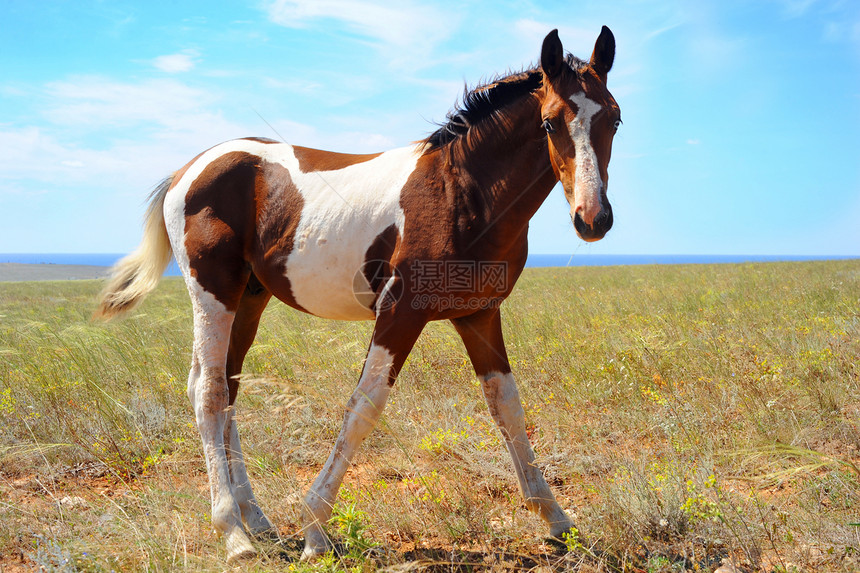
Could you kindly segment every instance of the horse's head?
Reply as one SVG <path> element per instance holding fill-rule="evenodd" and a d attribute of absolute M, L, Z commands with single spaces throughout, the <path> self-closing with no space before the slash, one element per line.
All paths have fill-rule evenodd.
<path fill-rule="evenodd" d="M 541 118 L 548 137 L 550 159 L 556 175 L 563 185 L 565 195 L 571 207 L 571 218 L 578 235 L 585 241 L 595 241 L 602 238 L 613 224 L 612 208 L 607 198 L 608 172 L 613 137 L 621 123 L 619 107 L 606 86 L 607 75 L 612 66 L 615 53 L 615 40 L 611 31 L 604 26 L 597 40 L 589 62 L 584 62 L 570 56 L 566 58 L 556 29 L 547 35 L 543 43 L 541 58 L 541 67 L 544 77 L 541 92 Z"/>

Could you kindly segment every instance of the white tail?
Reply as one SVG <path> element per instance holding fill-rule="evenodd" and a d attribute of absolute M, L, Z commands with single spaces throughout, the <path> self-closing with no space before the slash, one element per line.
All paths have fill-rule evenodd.
<path fill-rule="evenodd" d="M 100 304 L 93 316 L 109 319 L 127 312 L 135 306 L 150 292 L 156 287 L 172 256 L 172 250 L 164 223 L 163 206 L 166 194 L 172 183 L 174 176 L 167 177 L 152 193 L 146 214 L 143 238 L 137 250 L 122 259 L 114 266 L 108 283 L 100 296 Z"/>

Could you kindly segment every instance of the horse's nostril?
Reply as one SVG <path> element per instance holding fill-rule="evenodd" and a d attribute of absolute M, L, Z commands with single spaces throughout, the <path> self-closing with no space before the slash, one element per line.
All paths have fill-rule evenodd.
<path fill-rule="evenodd" d="M 587 225 L 578 211 L 575 214 L 573 220 L 574 227 L 578 234 L 583 240 L 590 241 L 595 241 L 601 239 L 611 228 L 614 220 L 611 207 L 607 204 L 594 219 L 591 226 Z"/>
<path fill-rule="evenodd" d="M 581 237 L 585 238 L 586 234 L 590 233 L 591 229 L 586 225 L 578 210 L 574 216 L 573 223 L 576 231 Z"/>
<path fill-rule="evenodd" d="M 604 234 L 609 231 L 613 225 L 614 219 L 611 207 L 607 205 L 597 216 L 594 221 L 593 226 L 596 230 L 602 230 L 603 235 Z"/>

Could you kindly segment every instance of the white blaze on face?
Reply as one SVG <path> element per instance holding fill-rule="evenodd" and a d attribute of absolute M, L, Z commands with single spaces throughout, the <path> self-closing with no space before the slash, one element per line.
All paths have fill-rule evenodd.
<path fill-rule="evenodd" d="M 571 101 L 578 107 L 577 117 L 568 125 L 575 151 L 575 178 L 573 203 L 571 207 L 571 219 L 578 212 L 585 223 L 590 226 L 601 210 L 600 193 L 603 185 L 598 168 L 597 158 L 592 145 L 590 136 L 591 122 L 595 114 L 601 110 L 601 106 L 596 102 L 587 98 L 583 92 L 579 92 L 570 97 Z"/>

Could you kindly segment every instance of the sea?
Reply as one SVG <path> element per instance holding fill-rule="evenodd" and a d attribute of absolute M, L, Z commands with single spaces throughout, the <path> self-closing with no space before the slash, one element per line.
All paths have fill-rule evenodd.
<path fill-rule="evenodd" d="M 529 254 L 526 267 L 567 267 L 592 266 L 649 265 L 698 264 L 715 264 L 738 263 L 852 259 L 859 257 L 852 256 L 761 255 L 670 255 L 666 254 L 652 255 L 582 254 Z M 117 262 L 125 254 L 111 253 L 0 253 L 0 263 L 49 264 L 111 266 Z M 176 276 L 180 274 L 175 262 L 171 262 L 165 273 L 168 276 Z"/>

